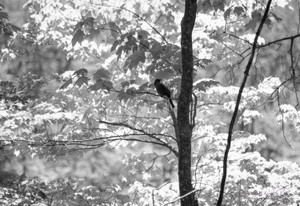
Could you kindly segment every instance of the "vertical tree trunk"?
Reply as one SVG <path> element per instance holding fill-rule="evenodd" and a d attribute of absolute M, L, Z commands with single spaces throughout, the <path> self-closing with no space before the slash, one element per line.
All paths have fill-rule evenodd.
<path fill-rule="evenodd" d="M 227 174 L 227 165 L 228 157 L 231 145 L 232 137 L 232 135 L 234 131 L 235 122 L 237 118 L 239 107 L 241 101 L 244 88 L 246 84 L 255 54 L 258 38 L 263 28 L 263 26 L 268 16 L 268 14 L 271 4 L 272 0 L 268 0 L 268 2 L 265 11 L 258 28 L 254 39 L 250 56 L 244 72 L 244 76 L 238 93 L 234 111 L 230 122 L 227 140 L 227 144 L 225 149 L 223 163 L 223 173 L 221 181 L 220 192 L 219 197 L 217 202 L 217 206 L 222 206 L 223 198 L 225 191 L 225 186 Z"/>
<path fill-rule="evenodd" d="M 192 126 L 190 120 L 190 105 L 192 100 L 193 78 L 193 58 L 192 37 L 192 33 L 194 26 L 196 16 L 197 6 L 197 0 L 185 0 L 185 12 L 181 24 L 181 39 L 182 61 L 182 74 L 180 96 L 179 95 L 177 116 L 178 122 L 178 133 L 179 161 L 178 165 L 179 165 L 178 171 L 179 179 L 179 187 L 181 199 L 181 206 L 192 206 L 197 205 L 194 193 L 187 195 L 189 193 L 193 190 L 192 182 L 191 165 L 191 148 Z"/>

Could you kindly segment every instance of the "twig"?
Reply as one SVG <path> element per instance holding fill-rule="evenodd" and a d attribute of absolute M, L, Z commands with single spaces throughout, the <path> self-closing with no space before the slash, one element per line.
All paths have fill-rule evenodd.
<path fill-rule="evenodd" d="M 297 34 L 289 37 L 285 37 L 271 42 L 261 45 L 256 46 L 256 48 L 261 48 L 269 46 L 273 44 L 274 44 L 287 40 L 294 39 L 300 37 L 300 34 Z"/>
<path fill-rule="evenodd" d="M 198 191 L 200 191 L 200 189 L 196 189 L 194 190 L 193 190 L 189 192 L 184 195 L 179 197 L 174 200 L 163 205 L 164 206 L 175 203 L 176 202 L 183 198 L 192 194 Z"/>

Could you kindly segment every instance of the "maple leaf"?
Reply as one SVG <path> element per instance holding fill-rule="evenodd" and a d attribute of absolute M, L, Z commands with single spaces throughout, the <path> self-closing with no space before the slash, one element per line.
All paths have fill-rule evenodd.
<path fill-rule="evenodd" d="M 99 68 L 93 76 L 93 80 L 96 82 L 101 81 L 103 79 L 110 79 L 111 75 L 111 73 L 107 70 L 103 68 L 100 68 L 100 70 Z"/>
<path fill-rule="evenodd" d="M 136 80 L 131 80 L 129 81 L 125 81 L 121 83 L 121 86 L 123 89 L 130 86 L 132 84 L 136 83 Z"/>
<path fill-rule="evenodd" d="M 80 87 L 84 84 L 88 85 L 88 78 L 85 76 L 80 76 L 75 83 L 75 85 L 76 85 Z"/>
<path fill-rule="evenodd" d="M 120 29 L 115 22 L 109 22 L 108 24 L 110 28 L 111 32 L 111 35 L 116 39 L 121 35 L 121 31 Z"/>
<path fill-rule="evenodd" d="M 144 30 L 141 30 L 136 33 L 138 33 L 138 37 L 139 39 L 143 39 L 148 38 L 149 34 L 150 35 L 148 31 Z"/>
<path fill-rule="evenodd" d="M 119 40 L 115 40 L 111 48 L 111 52 L 112 52 L 120 45 L 120 41 Z"/>
<path fill-rule="evenodd" d="M 242 15 L 245 11 L 245 8 L 241 6 L 236 6 L 233 11 L 237 16 L 238 16 Z"/>
<path fill-rule="evenodd" d="M 86 76 L 88 72 L 87 69 L 83 68 L 80 69 L 74 72 L 74 75 L 78 77 L 85 76 Z"/>
<path fill-rule="evenodd" d="M 111 91 L 113 88 L 113 84 L 112 82 L 107 80 L 99 79 L 95 84 L 89 87 L 90 90 L 96 91 L 102 89 L 109 91 Z"/>
<path fill-rule="evenodd" d="M 231 13 L 232 7 L 230 7 L 224 12 L 223 16 L 225 20 L 227 20 Z"/>
<path fill-rule="evenodd" d="M 254 31 L 258 22 L 257 20 L 252 19 L 245 25 L 245 29 L 246 31 L 252 29 Z"/>
<path fill-rule="evenodd" d="M 83 24 L 86 24 L 92 27 L 94 26 L 94 21 L 96 20 L 92 17 L 89 17 L 83 20 Z"/>
<path fill-rule="evenodd" d="M 78 29 L 75 33 L 71 41 L 73 46 L 78 42 L 81 43 L 83 40 L 84 36 L 84 32 L 80 29 Z"/>
<path fill-rule="evenodd" d="M 99 29 L 95 29 L 93 27 L 90 31 L 89 35 L 88 36 L 90 41 L 94 41 L 98 43 L 100 42 L 99 39 L 100 34 L 100 30 Z"/>
<path fill-rule="evenodd" d="M 122 100 L 126 101 L 131 98 L 132 98 L 132 95 L 129 94 L 124 91 L 120 91 L 118 94 L 118 99 L 122 101 Z"/>
<path fill-rule="evenodd" d="M 139 63 L 144 62 L 145 62 L 146 56 L 145 58 L 145 53 L 142 51 L 137 51 L 135 52 L 128 57 L 125 62 L 124 67 L 128 67 L 130 69 L 136 68 L 137 67 Z"/>
<path fill-rule="evenodd" d="M 143 84 L 139 87 L 139 89 L 138 90 L 142 92 L 145 91 L 147 91 L 150 86 L 151 83 L 147 82 Z"/>

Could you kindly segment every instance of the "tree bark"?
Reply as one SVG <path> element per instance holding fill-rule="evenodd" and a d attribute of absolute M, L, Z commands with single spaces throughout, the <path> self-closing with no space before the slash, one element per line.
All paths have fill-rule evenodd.
<path fill-rule="evenodd" d="M 197 9 L 197 0 L 185 0 L 185 10 L 183 18 L 181 24 L 181 43 L 182 65 L 182 74 L 180 96 L 179 94 L 177 115 L 178 139 L 179 156 L 178 163 L 179 186 L 181 201 L 181 206 L 194 206 L 198 205 L 195 199 L 195 195 L 193 192 L 191 168 L 191 143 L 192 133 L 193 127 L 190 121 L 190 107 L 192 99 L 193 79 L 193 57 L 192 36 L 192 32 L 194 27 Z"/>

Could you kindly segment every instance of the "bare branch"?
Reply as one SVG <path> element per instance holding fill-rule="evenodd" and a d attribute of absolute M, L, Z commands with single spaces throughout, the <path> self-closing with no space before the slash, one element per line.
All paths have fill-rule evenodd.
<path fill-rule="evenodd" d="M 297 34 L 289 37 L 285 37 L 281 39 L 276 40 L 265 44 L 256 46 L 256 48 L 263 48 L 269 46 L 273 44 L 276 44 L 283 41 L 290 40 L 300 37 L 300 34 Z"/>
<path fill-rule="evenodd" d="M 101 120 L 99 120 L 99 123 L 101 123 L 114 126 L 123 127 L 128 128 L 134 131 L 139 132 L 140 135 L 145 135 L 151 138 L 157 142 L 156 144 L 161 144 L 159 145 L 164 146 L 171 150 L 177 157 L 178 153 L 178 152 L 166 142 L 156 136 L 158 134 L 148 133 L 142 129 L 139 129 L 127 124 L 119 122 L 109 122 Z M 173 140 L 176 140 L 174 139 L 176 138 L 172 137 Z M 151 141 L 149 142 L 153 143 L 155 142 Z"/>

